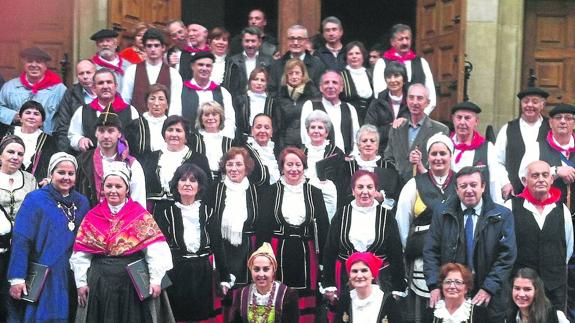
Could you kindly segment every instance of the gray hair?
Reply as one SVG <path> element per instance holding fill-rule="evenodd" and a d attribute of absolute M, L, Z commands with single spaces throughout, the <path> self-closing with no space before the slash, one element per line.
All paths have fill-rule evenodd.
<path fill-rule="evenodd" d="M 328 134 L 333 132 L 333 125 L 327 113 L 321 110 L 314 110 L 306 117 L 305 122 L 305 127 L 309 132 L 309 128 L 312 122 L 318 121 L 323 123 L 326 128 L 328 132 Z"/>
<path fill-rule="evenodd" d="M 357 132 L 355 138 L 356 143 L 359 143 L 361 135 L 362 135 L 365 133 L 374 133 L 376 136 L 378 142 L 380 141 L 380 137 L 379 132 L 376 126 L 369 124 L 364 124 Z"/>
<path fill-rule="evenodd" d="M 403 32 L 405 31 L 409 31 L 412 36 L 413 34 L 411 27 L 405 24 L 404 24 L 398 23 L 400 24 L 396 24 L 390 28 L 390 39 L 393 39 L 397 33 Z"/>
<path fill-rule="evenodd" d="M 424 91 L 426 99 L 429 99 L 429 91 L 426 86 L 420 83 L 414 83 L 409 86 L 407 93 L 409 95 L 411 89 L 414 88 L 422 88 Z"/>
<path fill-rule="evenodd" d="M 242 38 L 245 34 L 256 35 L 257 37 L 261 39 L 263 37 L 263 33 L 260 28 L 252 26 L 248 26 L 250 27 L 246 27 L 242 30 L 241 34 Z"/>
<path fill-rule="evenodd" d="M 288 34 L 290 31 L 299 30 L 303 30 L 305 32 L 305 36 L 306 38 L 310 36 L 308 36 L 308 31 L 306 27 L 302 25 L 297 24 L 295 25 L 290 26 L 287 30 Z"/>
<path fill-rule="evenodd" d="M 341 29 L 343 29 L 341 20 L 338 18 L 334 16 L 330 16 L 325 18 L 324 18 L 321 23 L 321 27 L 322 33 L 325 26 L 328 23 L 333 23 L 337 25 Z"/>

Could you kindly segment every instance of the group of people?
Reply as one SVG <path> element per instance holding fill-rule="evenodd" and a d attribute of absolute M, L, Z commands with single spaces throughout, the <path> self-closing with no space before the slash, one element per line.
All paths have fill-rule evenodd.
<path fill-rule="evenodd" d="M 561 104 L 552 108 L 548 118 L 542 115 L 548 93 L 536 86 L 518 92 L 522 115 L 504 126 L 493 144 L 478 133 L 480 107 L 469 101 L 450 107 L 454 130 L 428 116 L 436 106 L 435 88 L 428 62 L 411 51 L 412 30 L 402 23 L 392 27 L 389 48 L 368 68 L 368 51 L 360 41 L 342 45 L 343 25 L 337 17 L 326 17 L 321 24 L 323 44 L 311 48 L 307 28 L 297 24 L 287 29 L 288 52 L 279 55 L 276 40 L 265 31 L 265 13 L 257 8 L 249 13 L 248 26 L 235 38 L 220 26 L 208 31 L 204 26 L 169 20 L 164 31 L 143 23 L 134 27 L 134 46 L 118 51 L 117 31 L 103 29 L 92 35 L 98 49 L 93 57 L 79 61 L 76 67 L 78 83 L 66 89 L 58 75 L 46 68 L 51 56 L 37 47 L 21 51 L 25 71 L 0 89 L 0 294 L 0 316 L 9 322 L 181 322 L 186 321 L 273 322 L 567 322 L 575 295 L 575 271 L 568 266 L 573 252 L 572 189 L 575 178 L 575 105 Z M 26 302 L 30 289 L 29 278 L 40 265 L 48 268 L 38 299 Z M 143 264 L 142 284 L 129 268 Z"/>

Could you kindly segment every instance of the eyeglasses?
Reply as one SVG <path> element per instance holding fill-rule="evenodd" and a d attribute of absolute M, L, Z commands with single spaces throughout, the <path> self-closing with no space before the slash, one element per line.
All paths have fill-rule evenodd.
<path fill-rule="evenodd" d="M 563 118 L 566 121 L 573 121 L 575 117 L 571 114 L 558 114 L 554 116 L 551 118 L 557 121 L 561 121 Z"/>
<path fill-rule="evenodd" d="M 443 285 L 449 286 L 454 285 L 456 287 L 460 287 L 464 285 L 465 283 L 464 281 L 456 279 L 455 280 L 449 279 L 447 279 L 443 281 Z"/>

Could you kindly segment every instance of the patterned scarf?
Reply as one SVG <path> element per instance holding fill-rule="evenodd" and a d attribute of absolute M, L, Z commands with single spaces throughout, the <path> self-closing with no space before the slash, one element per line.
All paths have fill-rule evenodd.
<path fill-rule="evenodd" d="M 33 84 L 28 81 L 26 77 L 26 73 L 24 71 L 20 76 L 20 82 L 35 95 L 39 91 L 58 84 L 62 83 L 61 78 L 55 73 L 50 70 L 46 70 L 43 78 L 39 81 Z"/>

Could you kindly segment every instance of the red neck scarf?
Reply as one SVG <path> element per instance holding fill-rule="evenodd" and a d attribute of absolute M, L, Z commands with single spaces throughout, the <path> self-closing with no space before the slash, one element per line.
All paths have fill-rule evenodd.
<path fill-rule="evenodd" d="M 202 48 L 198 48 L 190 46 L 186 46 L 184 49 L 184 51 L 186 51 L 190 53 L 205 52 L 210 52 L 210 48 L 206 43 L 205 47 Z"/>
<path fill-rule="evenodd" d="M 402 55 L 395 50 L 395 48 L 391 48 L 385 52 L 384 53 L 384 58 L 393 61 L 397 61 L 403 64 L 406 62 L 404 61 L 410 61 L 416 58 L 416 54 L 413 51 L 409 50 L 406 54 Z"/>
<path fill-rule="evenodd" d="M 62 83 L 61 78 L 55 73 L 50 70 L 46 70 L 43 78 L 39 81 L 33 84 L 28 81 L 24 72 L 20 76 L 20 82 L 35 95 L 39 91 L 58 84 Z"/>
<path fill-rule="evenodd" d="M 538 200 L 534 197 L 533 196 L 526 187 L 525 187 L 522 193 L 521 193 L 516 196 L 523 198 L 531 203 L 536 206 L 541 206 L 541 207 L 558 202 L 559 201 L 561 197 L 561 190 L 555 187 L 551 187 L 549 191 L 549 197 L 545 199 L 542 201 Z"/>
<path fill-rule="evenodd" d="M 211 81 L 210 82 L 209 86 L 205 89 L 204 89 L 197 85 L 191 83 L 191 80 L 184 82 L 184 85 L 189 88 L 196 91 L 211 91 L 215 90 L 218 86 L 215 82 Z"/>
<path fill-rule="evenodd" d="M 117 93 L 113 101 L 111 107 L 112 105 L 113 112 L 118 113 L 124 110 L 129 107 L 129 104 L 128 104 L 124 101 L 123 100 L 119 94 Z M 104 112 L 105 108 L 100 105 L 98 100 L 100 99 L 96 98 L 88 105 L 95 110 L 100 112 Z"/>
<path fill-rule="evenodd" d="M 117 66 L 110 63 L 104 60 L 98 55 L 96 54 L 91 59 L 94 64 L 107 68 L 108 68 L 121 75 L 124 75 L 124 71 L 122 67 L 123 65 L 123 60 L 119 55 L 118 57 L 119 61 Z"/>
<path fill-rule="evenodd" d="M 557 144 L 553 138 L 552 132 L 551 129 L 548 133 L 547 137 L 547 141 L 550 146 L 555 150 L 565 155 L 567 159 L 568 159 L 571 152 L 575 152 L 575 147 L 568 148 L 567 150 L 561 147 Z M 574 140 L 575 139 L 575 135 L 573 135 Z"/>
<path fill-rule="evenodd" d="M 165 237 L 154 220 L 152 215 L 136 202 L 129 199 L 127 202 L 117 214 L 112 214 L 106 201 L 100 203 L 87 213 L 79 229 L 73 248 L 74 251 L 80 251 L 92 254 L 100 254 L 108 256 L 125 256 L 133 254 L 156 242 L 166 241 Z"/>
<path fill-rule="evenodd" d="M 485 138 L 480 135 L 477 131 L 474 131 L 472 140 L 470 144 L 468 145 L 464 143 L 456 143 L 454 139 L 455 139 L 455 133 L 452 134 L 451 137 L 454 144 L 454 148 L 458 150 L 460 150 L 455 159 L 455 163 L 459 162 L 461 158 L 463 153 L 466 151 L 474 150 L 478 148 L 485 142 Z"/>

